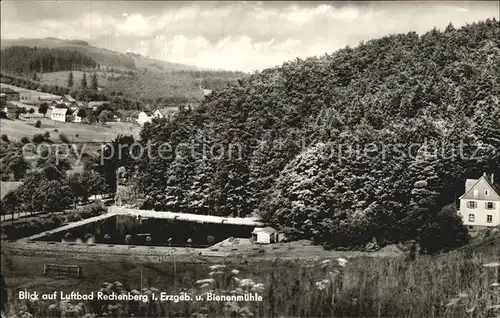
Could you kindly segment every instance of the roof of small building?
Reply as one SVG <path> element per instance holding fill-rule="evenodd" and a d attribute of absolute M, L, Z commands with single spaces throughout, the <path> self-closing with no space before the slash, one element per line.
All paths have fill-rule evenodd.
<path fill-rule="evenodd" d="M 20 92 L 17 92 L 11 88 L 7 87 L 2 87 L 1 89 L 0 87 L 0 92 L 7 94 L 18 93 Z"/>
<path fill-rule="evenodd" d="M 91 101 L 87 103 L 89 107 L 99 106 L 107 104 L 109 104 L 109 101 Z"/>
<path fill-rule="evenodd" d="M 478 191 L 477 195 L 471 194 L 471 191 L 475 188 L 480 188 L 480 190 L 486 190 L 489 188 L 493 190 L 494 194 L 496 194 L 497 198 L 500 199 L 500 186 L 492 182 L 492 181 L 485 173 L 481 178 L 477 179 L 467 179 L 466 184 L 466 190 L 464 194 L 459 199 L 475 199 L 484 200 L 491 199 L 490 195 L 486 198 L 485 191 Z"/>
<path fill-rule="evenodd" d="M 164 116 L 168 116 L 169 114 L 173 114 L 177 112 L 178 112 L 179 109 L 177 105 L 176 107 L 166 107 L 158 109 L 155 110 L 155 113 L 158 112 L 162 114 Z"/>
<path fill-rule="evenodd" d="M 38 99 L 40 101 L 52 101 L 60 99 L 60 98 L 61 97 L 53 95 L 55 96 L 39 96 Z"/>
<path fill-rule="evenodd" d="M 272 227 L 268 227 L 270 226 L 266 227 L 255 227 L 252 233 L 264 232 L 270 234 L 279 232 L 278 231 L 278 230 Z"/>
<path fill-rule="evenodd" d="M 10 88 L 6 87 L 1 87 L 0 89 L 0 93 L 1 92 L 5 94 L 20 93 Z"/>
<path fill-rule="evenodd" d="M 70 102 L 76 102 L 76 98 L 75 100 L 71 95 L 67 94 L 63 95 L 63 97 L 64 98 Z"/>
<path fill-rule="evenodd" d="M 153 112 L 149 110 L 143 110 L 145 111 L 141 111 L 138 115 L 139 116 L 143 113 L 148 116 L 152 116 L 153 114 Z"/>

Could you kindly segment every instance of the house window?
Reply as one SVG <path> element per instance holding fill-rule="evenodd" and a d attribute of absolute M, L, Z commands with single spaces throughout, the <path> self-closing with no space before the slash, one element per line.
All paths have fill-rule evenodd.
<path fill-rule="evenodd" d="M 487 215 L 487 223 L 492 223 L 492 215 Z"/>
<path fill-rule="evenodd" d="M 488 190 L 485 190 L 485 195 L 488 196 L 489 194 Z"/>
<path fill-rule="evenodd" d="M 486 209 L 491 210 L 495 208 L 495 206 L 493 202 L 487 202 L 486 205 Z"/>
<path fill-rule="evenodd" d="M 474 222 L 475 220 L 475 215 L 473 214 L 469 214 L 469 222 Z"/>
<path fill-rule="evenodd" d="M 467 205 L 468 208 L 477 208 L 477 203 L 474 201 L 469 201 Z"/>

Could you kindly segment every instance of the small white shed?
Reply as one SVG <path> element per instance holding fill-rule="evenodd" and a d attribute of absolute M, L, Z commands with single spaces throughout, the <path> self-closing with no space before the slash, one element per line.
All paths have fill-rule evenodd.
<path fill-rule="evenodd" d="M 259 227 L 255 227 L 252 233 L 252 238 L 255 243 L 260 244 L 266 244 L 277 243 L 279 240 L 279 235 L 278 230 L 275 229 L 271 227 L 265 227 L 263 228 Z"/>

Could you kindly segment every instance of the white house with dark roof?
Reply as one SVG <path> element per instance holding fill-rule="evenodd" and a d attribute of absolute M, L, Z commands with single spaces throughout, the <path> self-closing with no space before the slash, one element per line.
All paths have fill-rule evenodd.
<path fill-rule="evenodd" d="M 279 240 L 279 231 L 274 228 L 267 226 L 269 227 L 255 227 L 252 233 L 252 238 L 255 243 L 260 244 L 266 244 L 277 243 Z"/>
<path fill-rule="evenodd" d="M 67 112 L 70 111 L 66 108 L 55 108 L 51 110 L 50 114 L 50 118 L 55 121 L 66 122 L 70 122 L 71 120 L 71 113 Z"/>
<path fill-rule="evenodd" d="M 153 113 L 150 111 L 143 111 L 139 113 L 137 119 L 137 123 L 142 126 L 147 122 L 151 123 L 153 118 L 154 118 Z"/>
<path fill-rule="evenodd" d="M 494 175 L 489 176 L 485 173 L 480 179 L 467 179 L 465 186 L 465 193 L 459 198 L 460 202 L 460 206 L 459 215 L 461 215 L 464 225 L 468 226 L 469 230 L 478 230 L 493 227 L 500 226 L 500 186 L 495 184 Z"/>

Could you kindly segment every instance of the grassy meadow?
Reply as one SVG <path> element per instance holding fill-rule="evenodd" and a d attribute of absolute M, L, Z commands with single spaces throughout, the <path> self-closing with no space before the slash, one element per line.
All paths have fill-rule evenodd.
<path fill-rule="evenodd" d="M 11 317 L 21 317 L 26 311 L 37 317 L 81 317 L 91 312 L 101 316 L 188 316 L 209 317 L 290 316 L 313 317 L 495 317 L 500 313 L 500 299 L 498 281 L 498 253 L 500 242 L 497 238 L 481 248 L 468 249 L 432 257 L 423 256 L 413 261 L 400 258 L 365 258 L 327 259 L 313 262 L 309 260 L 265 260 L 233 258 L 221 259 L 219 265 L 168 262 L 157 264 L 143 263 L 122 259 L 110 259 L 106 261 L 76 260 L 61 260 L 50 258 L 9 255 L 8 251 L 2 255 L 2 269 L 8 290 Z M 150 301 L 146 304 L 130 301 L 93 301 L 89 303 L 74 301 L 70 304 L 58 301 L 28 302 L 16 300 L 16 291 L 24 289 L 50 293 L 54 291 L 78 291 L 82 293 L 101 290 L 106 293 L 141 292 L 141 272 L 143 292 L 149 295 L 160 292 L 175 294 L 185 292 L 192 296 L 204 295 L 208 292 L 224 295 L 239 295 L 256 291 L 263 298 L 262 302 L 233 301 L 229 302 L 209 302 L 205 300 L 189 302 Z M 65 263 L 78 264 L 82 267 L 83 275 L 82 279 L 41 276 L 44 263 Z"/>
<path fill-rule="evenodd" d="M 27 89 L 12 85 L 3 83 L 1 83 L 1 87 L 11 88 L 12 89 L 19 92 L 22 95 L 28 97 L 30 101 L 37 101 L 38 97 L 43 98 L 52 98 L 57 97 L 57 95 L 41 92 L 34 90 Z"/>
<path fill-rule="evenodd" d="M 110 122 L 105 125 L 97 124 L 91 125 L 80 123 L 67 123 L 54 121 L 48 118 L 35 117 L 31 118 L 27 115 L 21 120 L 0 119 L 0 124 L 2 128 L 2 134 L 6 134 L 10 140 L 15 140 L 20 141 L 24 136 L 31 140 L 34 134 L 43 134 L 48 131 L 51 136 L 51 140 L 55 142 L 60 142 L 59 138 L 59 134 L 63 133 L 68 137 L 71 142 L 79 143 L 90 142 L 104 142 L 114 140 L 118 134 L 124 134 L 138 136 L 140 131 L 140 127 L 134 123 L 122 122 Z M 41 127 L 36 129 L 35 124 L 37 120 L 41 120 Z"/>
<path fill-rule="evenodd" d="M 146 72 L 142 71 L 129 73 L 125 72 L 113 72 L 106 70 L 95 71 L 99 85 L 104 88 L 105 92 L 109 92 L 114 91 L 123 93 L 125 97 L 135 99 L 150 99 L 152 96 L 169 99 L 176 98 L 192 102 L 200 102 L 203 98 L 203 92 L 199 89 L 198 84 L 201 80 L 188 73 L 178 72 Z M 50 85 L 55 85 L 63 87 L 68 87 L 68 83 L 69 71 L 62 71 L 58 72 L 44 73 L 39 74 L 41 84 Z M 75 88 L 79 87 L 84 73 L 83 71 L 73 71 L 74 85 Z M 87 82 L 90 83 L 93 70 L 90 72 L 85 72 L 87 75 Z"/>
<path fill-rule="evenodd" d="M 69 71 L 60 71 L 58 72 L 43 73 L 38 75 L 40 78 L 40 83 L 43 85 L 56 85 L 62 87 L 67 87 L 68 83 Z M 114 78 L 118 78 L 125 75 L 120 74 L 112 72 L 98 71 L 96 73 L 99 85 L 106 87 L 109 85 L 108 79 Z M 74 86 L 79 88 L 84 73 L 83 71 L 73 71 Z M 89 84 L 91 80 L 90 76 L 92 72 L 85 72 L 87 75 L 87 80 Z"/>

